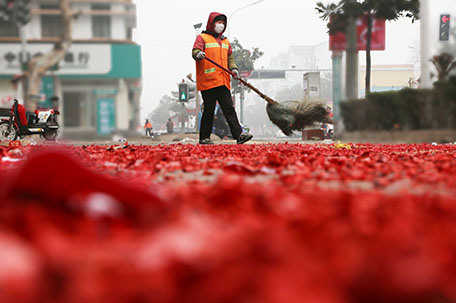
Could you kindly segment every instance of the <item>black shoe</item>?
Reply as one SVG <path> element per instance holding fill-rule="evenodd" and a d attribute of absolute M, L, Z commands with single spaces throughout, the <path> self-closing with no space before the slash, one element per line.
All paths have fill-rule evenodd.
<path fill-rule="evenodd" d="M 208 138 L 204 139 L 203 139 L 199 141 L 199 144 L 206 145 L 212 145 L 214 144 L 213 141 L 212 141 Z"/>
<path fill-rule="evenodd" d="M 249 134 L 241 134 L 237 140 L 237 144 L 242 144 L 252 139 L 253 137 L 253 135 Z"/>

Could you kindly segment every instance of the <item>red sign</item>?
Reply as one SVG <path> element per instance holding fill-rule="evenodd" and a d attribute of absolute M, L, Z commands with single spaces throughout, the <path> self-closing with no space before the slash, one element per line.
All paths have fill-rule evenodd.
<path fill-rule="evenodd" d="M 244 71 L 240 72 L 241 79 L 242 78 L 246 78 L 250 77 L 253 71 Z"/>
<path fill-rule="evenodd" d="M 378 19 L 374 19 L 373 22 L 372 29 L 371 50 L 376 51 L 385 50 L 385 20 Z M 357 19 L 357 38 L 358 50 L 366 50 L 367 40 L 367 17 Z M 330 35 L 329 46 L 330 51 L 342 51 L 346 50 L 346 40 L 345 33 L 340 32 L 334 35 Z"/>

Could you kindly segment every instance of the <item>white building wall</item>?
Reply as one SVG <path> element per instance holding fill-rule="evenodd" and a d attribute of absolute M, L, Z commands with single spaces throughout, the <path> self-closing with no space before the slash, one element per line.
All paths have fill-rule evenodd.
<path fill-rule="evenodd" d="M 120 40 L 126 39 L 127 34 L 126 32 L 125 17 L 123 16 L 112 16 L 111 19 L 111 34 L 113 39 Z"/>
<path fill-rule="evenodd" d="M 123 15 L 115 16 L 115 15 L 111 17 L 111 27 L 113 39 L 117 39 L 121 40 L 126 39 L 127 35 L 126 16 L 121 16 Z M 112 4 L 111 9 L 111 11 L 116 11 L 125 12 L 125 5 L 123 4 Z"/>
<path fill-rule="evenodd" d="M 41 22 L 39 16 L 35 16 L 31 19 L 30 23 L 27 24 L 25 28 L 26 34 L 26 38 L 29 39 L 40 39 L 41 37 Z"/>
<path fill-rule="evenodd" d="M 92 23 L 91 16 L 86 15 L 82 15 L 75 20 L 74 19 L 73 27 L 72 36 L 73 34 L 73 39 L 85 39 L 92 38 Z"/>
<path fill-rule="evenodd" d="M 89 39 L 93 38 L 92 31 L 92 15 L 86 15 L 82 14 L 73 20 L 73 39 L 78 40 Z M 131 18 L 130 16 L 118 15 L 113 15 L 111 18 L 111 27 L 112 39 L 119 40 L 127 39 L 127 22 L 132 22 L 126 19 Z M 30 23 L 26 27 L 26 33 L 27 39 L 41 39 L 41 20 L 40 15 L 33 15 Z M 84 11 L 92 10 L 90 4 L 86 3 L 78 3 L 72 5 L 72 10 L 77 11 L 79 10 Z M 123 4 L 113 4 L 110 11 L 125 11 Z M 37 3 L 32 4 L 32 9 L 39 9 L 39 4 Z"/>
<path fill-rule="evenodd" d="M 319 44 L 315 47 L 314 52 L 315 57 L 316 61 L 316 68 L 319 69 L 332 69 L 332 62 L 331 58 L 332 54 L 330 50 L 329 49 L 329 41 L 325 41 L 325 42 Z"/>

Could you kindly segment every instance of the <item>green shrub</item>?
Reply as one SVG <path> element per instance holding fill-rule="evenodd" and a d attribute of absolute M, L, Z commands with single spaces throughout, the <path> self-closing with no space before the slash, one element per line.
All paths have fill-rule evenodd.
<path fill-rule="evenodd" d="M 341 102 L 341 115 L 344 121 L 345 126 L 348 131 L 365 130 L 379 130 L 406 129 L 406 130 L 456 128 L 456 77 L 452 76 L 448 81 L 436 82 L 433 89 L 418 89 L 405 88 L 399 91 L 394 91 L 369 94 L 365 99 L 353 100 Z"/>
<path fill-rule="evenodd" d="M 344 102 L 341 102 L 340 107 L 341 116 L 343 117 L 345 128 L 349 131 L 364 130 L 366 125 L 368 125 L 368 121 L 366 120 L 367 106 L 367 102 L 364 98 L 359 100 L 352 100 Z"/>

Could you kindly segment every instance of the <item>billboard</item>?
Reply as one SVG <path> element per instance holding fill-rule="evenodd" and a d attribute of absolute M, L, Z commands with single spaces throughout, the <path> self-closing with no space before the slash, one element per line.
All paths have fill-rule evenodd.
<path fill-rule="evenodd" d="M 385 50 L 385 20 L 381 19 L 373 19 L 372 29 L 371 50 L 378 51 Z M 357 38 L 358 50 L 366 50 L 367 40 L 367 17 L 362 17 L 357 20 Z M 329 49 L 332 51 L 344 51 L 346 48 L 346 40 L 345 33 L 341 32 L 330 36 L 329 43 Z"/>
<path fill-rule="evenodd" d="M 111 51 L 111 45 L 107 44 L 98 45 L 94 44 L 72 44 L 64 58 L 59 63 L 59 69 L 55 74 L 64 75 L 97 74 L 106 74 L 110 72 L 112 68 Z M 0 75 L 12 75 L 21 73 L 21 45 L 17 43 L 4 43 L 0 49 Z M 26 49 L 26 58 L 29 59 L 36 55 L 46 53 L 52 49 L 53 44 L 44 44 L 40 43 L 34 44 L 29 43 Z"/>

